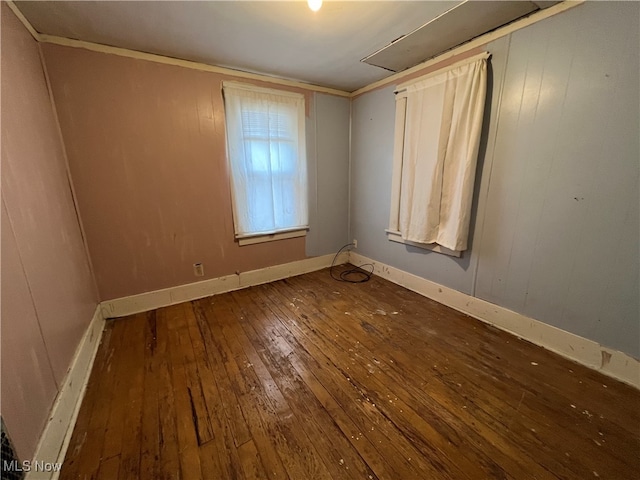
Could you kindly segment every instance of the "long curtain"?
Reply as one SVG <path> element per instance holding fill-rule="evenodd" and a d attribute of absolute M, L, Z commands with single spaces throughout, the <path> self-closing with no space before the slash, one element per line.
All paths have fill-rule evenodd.
<path fill-rule="evenodd" d="M 406 110 L 400 193 L 399 229 L 403 239 L 413 242 L 427 244 L 436 243 L 451 250 L 461 251 L 467 248 L 468 232 L 476 166 L 481 132 L 486 90 L 487 56 L 467 64 L 461 65 L 407 86 L 402 95 L 406 97 Z"/>
<path fill-rule="evenodd" d="M 237 238 L 307 227 L 308 221 L 306 161 L 304 119 L 304 99 L 303 95 L 264 89 L 225 81 L 223 88 L 224 93 L 228 151 L 231 177 L 234 224 Z"/>

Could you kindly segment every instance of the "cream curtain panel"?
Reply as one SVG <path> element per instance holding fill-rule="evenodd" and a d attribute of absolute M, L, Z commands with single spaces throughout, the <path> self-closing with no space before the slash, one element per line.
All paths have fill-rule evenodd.
<path fill-rule="evenodd" d="M 467 248 L 468 232 L 475 174 L 482 124 L 486 91 L 487 62 L 489 54 L 485 53 L 440 72 L 408 85 L 397 93 L 397 100 L 404 109 L 404 125 L 396 125 L 396 135 L 402 134 L 402 138 L 396 138 L 396 155 L 401 155 L 400 184 L 396 191 L 399 196 L 399 207 L 397 227 L 404 241 L 422 244 L 437 244 L 453 251 L 461 251 Z"/>
<path fill-rule="evenodd" d="M 304 96 L 300 94 L 256 87 L 234 82 L 224 82 L 223 86 L 228 150 L 231 177 L 233 213 L 236 238 L 240 238 L 308 228 L 308 207 L 305 126 L 305 109 Z"/>

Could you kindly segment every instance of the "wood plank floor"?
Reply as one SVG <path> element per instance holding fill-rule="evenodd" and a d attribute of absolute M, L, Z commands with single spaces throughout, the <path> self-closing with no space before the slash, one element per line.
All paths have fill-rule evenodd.
<path fill-rule="evenodd" d="M 445 479 L 640 478 L 640 392 L 377 277 L 362 285 L 333 281 L 325 270 L 108 322 L 62 471 L 61 479 Z"/>

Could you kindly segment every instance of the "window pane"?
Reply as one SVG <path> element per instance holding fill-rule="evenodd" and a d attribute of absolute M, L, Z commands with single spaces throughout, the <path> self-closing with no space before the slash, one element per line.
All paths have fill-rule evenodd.
<path fill-rule="evenodd" d="M 252 172 L 257 172 L 268 173 L 270 170 L 270 162 L 271 164 L 269 145 L 269 141 L 249 140 L 245 140 L 245 150 L 249 158 L 248 167 Z"/>
<path fill-rule="evenodd" d="M 276 111 L 258 110 L 253 109 L 242 111 L 242 128 L 246 137 L 251 137 L 292 140 L 293 125 L 291 116 L 284 113 L 280 113 Z"/>
<path fill-rule="evenodd" d="M 270 146 L 271 158 L 271 167 L 273 172 L 286 173 L 295 174 L 297 162 L 297 152 L 293 149 L 294 145 L 289 142 L 271 142 Z"/>
<path fill-rule="evenodd" d="M 273 204 L 274 202 L 271 182 L 266 176 L 253 176 L 249 178 L 251 187 L 248 193 L 248 206 L 250 210 L 248 229 L 249 232 L 261 232 L 273 230 L 275 223 Z"/>

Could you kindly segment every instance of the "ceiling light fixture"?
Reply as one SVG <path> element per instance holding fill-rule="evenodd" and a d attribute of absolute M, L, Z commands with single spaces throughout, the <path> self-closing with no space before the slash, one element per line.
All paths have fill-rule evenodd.
<path fill-rule="evenodd" d="M 323 2 L 323 0 L 307 0 L 308 5 L 310 9 L 314 12 L 318 12 L 321 7 Z"/>

